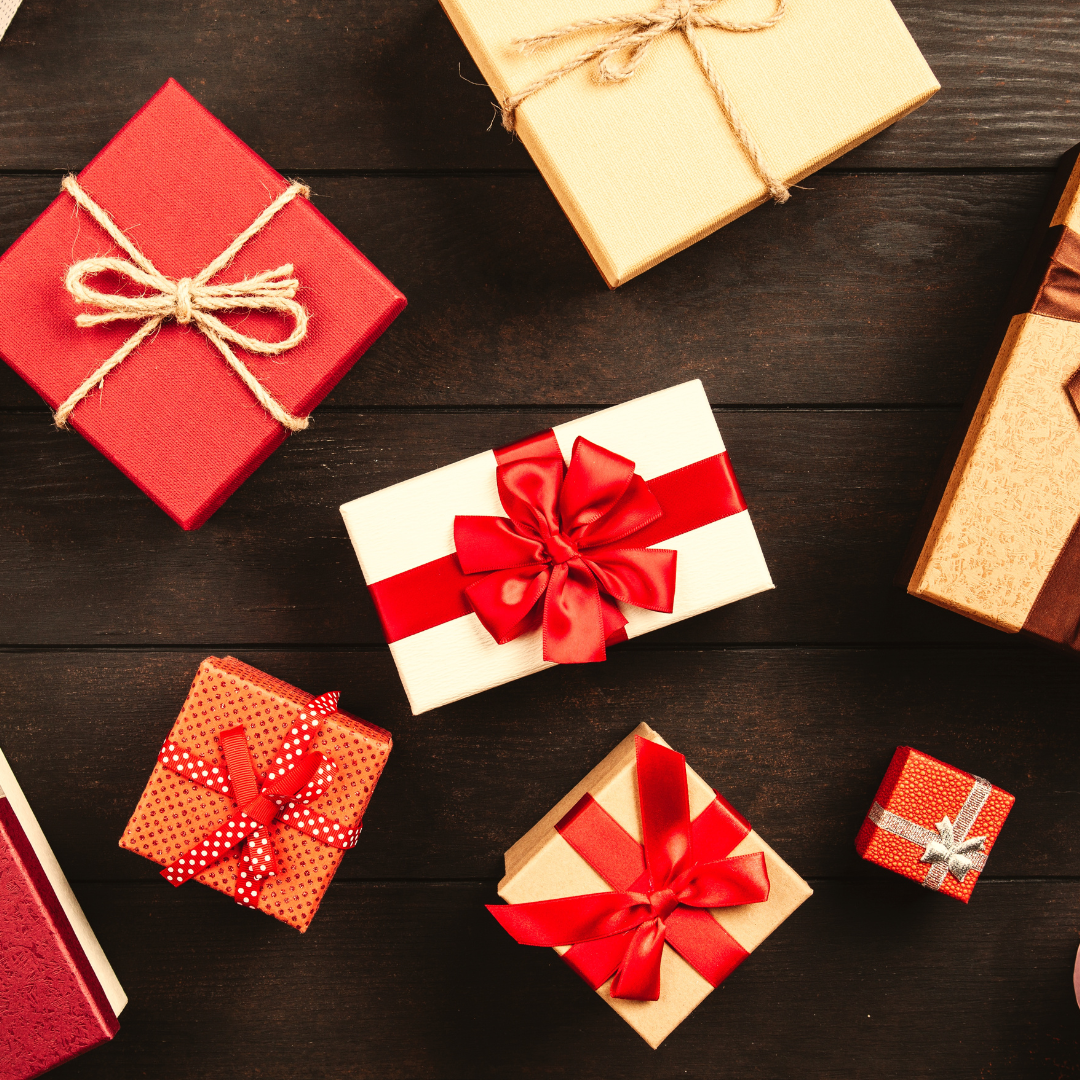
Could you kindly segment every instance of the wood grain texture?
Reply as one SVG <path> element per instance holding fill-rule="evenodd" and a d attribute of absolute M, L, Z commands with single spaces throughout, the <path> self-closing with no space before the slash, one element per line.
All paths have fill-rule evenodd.
<path fill-rule="evenodd" d="M 1016 175 L 819 175 L 785 207 L 761 207 L 614 292 L 608 290 L 540 177 L 319 178 L 314 202 L 407 295 L 410 305 L 327 399 L 335 407 L 612 404 L 689 379 L 701 377 L 714 404 L 958 403 L 963 399 L 1053 176 L 1042 173 Z M 57 177 L 0 177 L 0 249 L 13 242 L 58 192 Z M 0 364 L 0 405 L 40 408 L 40 398 Z"/>
<path fill-rule="evenodd" d="M 1 167 L 25 169 L 80 168 L 169 75 L 176 78 L 262 155 L 290 171 L 317 169 L 532 169 L 530 158 L 492 119 L 491 96 L 482 79 L 435 0 L 271 0 L 254 6 L 241 0 L 190 0 L 181 4 L 114 2 L 107 0 L 36 0 L 23 6 L 0 45 L 0 76 L 6 102 L 0 121 Z M 896 6 L 944 88 L 931 102 L 843 160 L 841 167 L 951 167 L 1048 166 L 1075 141 L 1080 118 L 1079 14 L 1069 0 L 1026 0 L 1022 6 L 974 0 L 897 0 Z"/>
<path fill-rule="evenodd" d="M 495 899 L 495 881 L 441 885 L 420 890 L 410 883 L 337 883 L 304 938 L 205 889 L 183 904 L 166 887 L 83 885 L 79 894 L 133 997 L 116 1041 L 58 1071 L 63 1079 L 151 1075 L 157 1080 L 292 1077 L 302 1080 L 333 1078 L 669 1077 L 783 1079 L 793 1077 L 976 1076 L 993 1080 L 1053 1080 L 1075 1075 L 1080 1059 L 1074 1003 L 1069 986 L 1080 906 L 1075 882 L 981 882 L 969 908 L 884 873 L 859 882 L 814 881 L 815 894 L 654 1052 L 548 950 L 517 946 L 482 907 Z"/>
<path fill-rule="evenodd" d="M 274 644 L 381 645 L 385 639 L 338 509 L 341 503 L 567 420 L 578 414 L 530 410 L 522 412 L 365 414 L 322 412 L 310 430 L 288 440 L 200 531 L 183 533 L 106 459 L 74 433 L 56 433 L 46 414 L 0 416 L 0 530 L 0 645 L 132 645 L 234 642 Z M 649 643 L 860 642 L 980 642 L 1008 647 L 1014 639 L 902 594 L 890 585 L 955 419 L 952 410 L 848 411 L 720 411 L 716 416 L 777 589 L 650 634 Z"/>
<path fill-rule="evenodd" d="M 454 880 L 502 877 L 502 854 L 641 721 L 653 727 L 752 821 L 759 834 L 804 877 L 874 877 L 880 872 L 857 857 L 853 841 L 897 745 L 910 745 L 993 781 L 1018 799 L 987 866 L 988 877 L 1080 877 L 1080 793 L 1074 777 L 1080 744 L 1072 703 L 1080 686 L 1080 666 L 1039 650 L 758 648 L 660 650 L 641 645 L 616 647 L 606 664 L 555 668 L 419 717 L 412 717 L 386 650 L 234 650 L 238 658 L 315 694 L 339 688 L 345 708 L 393 732 L 394 748 L 367 815 L 361 842 L 338 871 L 342 879 Z M 7 718 L 3 748 L 71 880 L 158 880 L 157 866 L 115 847 L 207 649 L 5 652 L 0 707 Z"/>

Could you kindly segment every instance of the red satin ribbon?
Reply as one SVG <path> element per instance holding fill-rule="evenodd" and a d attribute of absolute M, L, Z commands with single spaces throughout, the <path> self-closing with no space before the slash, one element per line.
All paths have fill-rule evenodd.
<path fill-rule="evenodd" d="M 223 731 L 219 735 L 226 768 L 211 764 L 167 740 L 157 760 L 175 773 L 236 800 L 236 808 L 224 823 L 210 830 L 202 840 L 163 870 L 161 875 L 177 887 L 237 848 L 241 855 L 234 897 L 242 906 L 257 907 L 264 882 L 278 873 L 269 826 L 276 820 L 328 845 L 344 850 L 355 846 L 362 826 L 350 827 L 311 810 L 308 804 L 320 797 L 332 784 L 338 767 L 334 760 L 309 747 L 317 735 L 322 716 L 334 715 L 340 694 L 332 691 L 313 700 L 301 712 L 274 759 L 274 766 L 261 781 L 254 768 L 243 724 Z"/>
<path fill-rule="evenodd" d="M 562 836 L 612 887 L 612 892 L 488 908 L 518 943 L 542 946 L 573 945 L 563 958 L 595 989 L 614 975 L 610 995 L 639 1000 L 658 1000 L 660 990 L 660 966 L 664 943 L 668 942 L 715 987 L 748 955 L 705 909 L 763 902 L 768 898 L 770 886 L 763 852 L 733 857 L 728 854 L 750 830 L 749 824 L 719 797 L 690 824 L 684 756 L 641 737 L 636 738 L 637 773 L 644 845 L 639 845 L 587 794 L 556 827 Z"/>
<path fill-rule="evenodd" d="M 369 586 L 390 643 L 475 612 L 496 639 L 508 640 L 534 625 L 550 606 L 552 619 L 545 621 L 545 659 L 569 662 L 604 658 L 606 646 L 625 639 L 625 618 L 611 597 L 669 612 L 674 590 L 674 553 L 644 549 L 747 509 L 725 452 L 644 483 L 627 460 L 579 439 L 564 480 L 561 453 L 552 430 L 496 451 L 501 500 L 510 518 L 463 517 L 467 555 L 455 524 L 456 552 Z M 500 556 L 515 561 L 494 567 Z M 548 464 L 540 468 L 537 458 L 548 458 Z M 582 442 L 589 451 L 578 453 Z"/>

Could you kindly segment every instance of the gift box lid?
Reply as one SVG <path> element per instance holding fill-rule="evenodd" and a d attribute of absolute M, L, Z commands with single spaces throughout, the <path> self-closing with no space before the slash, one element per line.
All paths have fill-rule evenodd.
<path fill-rule="evenodd" d="M 414 713 L 425 711 L 555 665 L 545 661 L 540 627 L 498 645 L 463 598 L 455 548 L 455 518 L 460 515 L 503 516 L 495 473 L 504 449 L 480 454 L 343 504 L 341 511 L 365 578 L 375 600 L 397 667 Z M 579 436 L 633 462 L 637 473 L 655 490 L 670 490 L 668 521 L 686 517 L 686 529 L 659 541 L 643 540 L 641 546 L 678 551 L 673 611 L 667 613 L 619 602 L 630 638 L 774 587 L 703 386 L 697 379 L 560 425 L 538 438 L 556 444 L 566 463 Z"/>
<path fill-rule="evenodd" d="M 654 40 L 629 79 L 601 83 L 594 60 L 535 93 L 517 109 L 517 131 L 609 286 L 616 287 L 763 202 L 769 196 L 682 34 L 675 29 Z M 695 36 L 773 174 L 788 184 L 796 183 L 921 105 L 940 88 L 890 0 L 800 0 L 788 3 L 778 23 L 756 32 L 733 33 L 716 28 L 699 29 Z M 573 24 L 665 9 L 646 0 L 444 0 L 443 6 L 500 103 L 618 31 L 622 24 L 593 26 L 529 52 L 515 42 Z M 774 0 L 730 0 L 722 5 L 705 5 L 701 14 L 750 25 L 768 22 L 781 8 Z"/>
<path fill-rule="evenodd" d="M 0 1075 L 6 1080 L 21 1080 L 56 1065 L 112 1037 L 118 1028 L 116 1020 L 128 1001 L 4 755 L 0 751 L 0 871 L 5 881 L 0 893 L 0 1015 L 4 1017 L 5 1054 L 0 1056 Z M 33 1006 L 27 1010 L 21 996 L 33 987 Z M 5 960 L 5 950 L 14 946 L 18 952 Z M 31 969 L 26 965 L 26 957 L 33 956 Z"/>
<path fill-rule="evenodd" d="M 184 528 L 198 528 L 285 438 L 285 428 L 267 413 L 202 332 L 169 318 L 76 406 L 69 422 Z M 171 78 L 79 174 L 78 182 L 161 273 L 173 280 L 194 276 L 220 254 L 290 185 Z M 305 339 L 279 356 L 259 355 L 234 347 L 236 354 L 285 411 L 303 418 L 316 406 L 405 306 L 404 296 L 305 198 L 293 198 L 210 282 L 234 282 L 291 263 L 301 286 L 297 298 L 311 316 Z M 76 303 L 63 284 L 68 266 L 87 257 L 121 254 L 104 229 L 63 191 L 0 259 L 0 286 L 21 317 L 0 323 L 0 356 L 55 409 L 140 327 L 137 319 L 79 328 L 74 317 L 93 310 Z M 251 337 L 278 342 L 292 332 L 292 322 L 270 312 L 218 312 L 222 321 Z M 97 275 L 112 284 L 105 292 L 124 292 L 122 276 Z"/>

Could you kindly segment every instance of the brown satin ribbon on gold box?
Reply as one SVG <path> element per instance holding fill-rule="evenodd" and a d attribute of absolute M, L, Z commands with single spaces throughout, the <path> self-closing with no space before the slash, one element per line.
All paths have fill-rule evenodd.
<path fill-rule="evenodd" d="M 1080 166 L 1077 147 L 1065 157 L 1048 226 L 1043 223 L 1010 306 L 1011 318 L 907 585 L 908 592 L 1002 630 L 1029 634 L 1054 647 L 1080 652 Z"/>
<path fill-rule="evenodd" d="M 597 57 L 531 94 L 512 111 L 515 129 L 610 287 L 618 286 L 766 201 L 770 191 L 732 126 L 735 117 L 772 177 L 785 187 L 793 185 L 922 105 L 940 86 L 889 0 L 723 0 L 707 5 L 686 0 L 440 0 L 500 106 L 631 25 L 645 31 L 633 38 L 640 45 L 652 27 L 663 29 L 639 55 L 633 43 L 612 58 L 607 82 Z M 524 51 L 518 42 L 584 23 L 593 24 Z M 695 41 L 726 95 L 727 107 L 721 104 L 690 42 Z M 794 192 L 796 198 L 815 198 L 811 192 Z"/>

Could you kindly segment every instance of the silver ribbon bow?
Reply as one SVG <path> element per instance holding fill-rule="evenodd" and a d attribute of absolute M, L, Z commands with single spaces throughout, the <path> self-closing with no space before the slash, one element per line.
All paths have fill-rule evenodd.
<path fill-rule="evenodd" d="M 946 815 L 937 823 L 935 832 L 887 810 L 875 801 L 868 816 L 873 823 L 885 831 L 924 847 L 920 862 L 931 864 L 922 885 L 935 891 L 940 889 L 947 874 L 961 882 L 969 871 L 981 872 L 986 862 L 985 846 L 986 836 L 968 838 L 968 833 L 989 797 L 993 786 L 983 778 L 973 776 L 974 784 L 956 818 L 952 820 Z"/>

